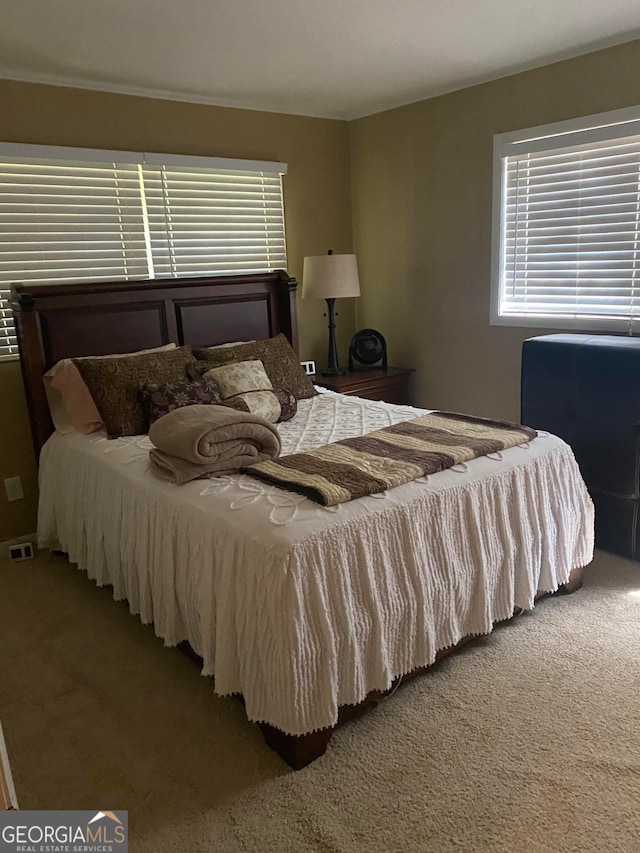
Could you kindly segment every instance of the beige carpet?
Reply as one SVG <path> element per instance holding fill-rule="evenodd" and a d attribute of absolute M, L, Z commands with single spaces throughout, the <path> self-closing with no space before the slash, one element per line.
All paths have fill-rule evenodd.
<path fill-rule="evenodd" d="M 180 652 L 167 648 L 119 603 L 61 558 L 40 557 L 27 563 L 0 563 L 0 710 L 21 808 L 128 809 L 133 853 L 272 851 L 435 851 L 554 851 L 640 851 L 640 596 L 640 565 L 600 553 L 587 572 L 587 587 L 575 595 L 550 599 L 412 682 L 335 734 L 325 758 L 294 774 L 264 744 L 237 701 L 216 698 L 211 685 Z"/>

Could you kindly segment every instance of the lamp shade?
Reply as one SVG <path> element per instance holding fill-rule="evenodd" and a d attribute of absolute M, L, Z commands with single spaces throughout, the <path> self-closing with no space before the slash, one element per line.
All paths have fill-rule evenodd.
<path fill-rule="evenodd" d="M 332 298 L 355 297 L 360 295 L 356 255 L 352 254 L 327 254 L 319 256 L 312 256 L 304 258 L 302 290 L 303 298 Z"/>

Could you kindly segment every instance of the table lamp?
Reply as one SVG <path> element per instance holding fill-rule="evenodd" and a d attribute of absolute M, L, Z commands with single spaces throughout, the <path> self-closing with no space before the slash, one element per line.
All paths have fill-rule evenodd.
<path fill-rule="evenodd" d="M 334 305 L 336 298 L 355 297 L 360 295 L 356 256 L 352 254 L 333 254 L 330 249 L 327 255 L 305 257 L 303 269 L 302 288 L 303 298 L 323 298 L 327 301 L 329 324 L 329 339 L 327 369 L 320 374 L 324 376 L 337 376 L 345 374 L 346 370 L 340 368 L 338 358 L 335 334 Z"/>

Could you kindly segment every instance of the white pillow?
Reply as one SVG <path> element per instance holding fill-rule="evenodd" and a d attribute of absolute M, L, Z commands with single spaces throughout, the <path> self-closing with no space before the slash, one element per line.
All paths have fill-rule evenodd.
<path fill-rule="evenodd" d="M 98 356 L 74 357 L 78 360 L 83 360 L 87 358 L 95 359 L 96 358 L 106 359 L 111 358 L 119 358 L 140 355 L 172 350 L 177 348 L 177 343 L 170 343 L 162 346 L 131 352 L 113 354 L 109 354 Z"/>
<path fill-rule="evenodd" d="M 232 342 L 216 345 L 209 346 L 202 349 L 215 350 L 223 348 L 232 347 L 244 344 L 251 343 L 255 343 L 255 340 L 250 340 L 248 341 L 238 341 Z"/>

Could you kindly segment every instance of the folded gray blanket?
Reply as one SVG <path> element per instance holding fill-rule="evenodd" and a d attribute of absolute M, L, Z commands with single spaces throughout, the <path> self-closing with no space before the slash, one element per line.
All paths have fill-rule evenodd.
<path fill-rule="evenodd" d="M 149 429 L 149 437 L 154 446 L 150 453 L 151 469 L 158 475 L 179 484 L 198 478 L 234 473 L 245 467 L 259 462 L 276 458 L 279 454 L 281 446 L 279 434 L 275 426 L 260 416 L 218 405 L 192 405 L 173 410 L 155 421 Z"/>

